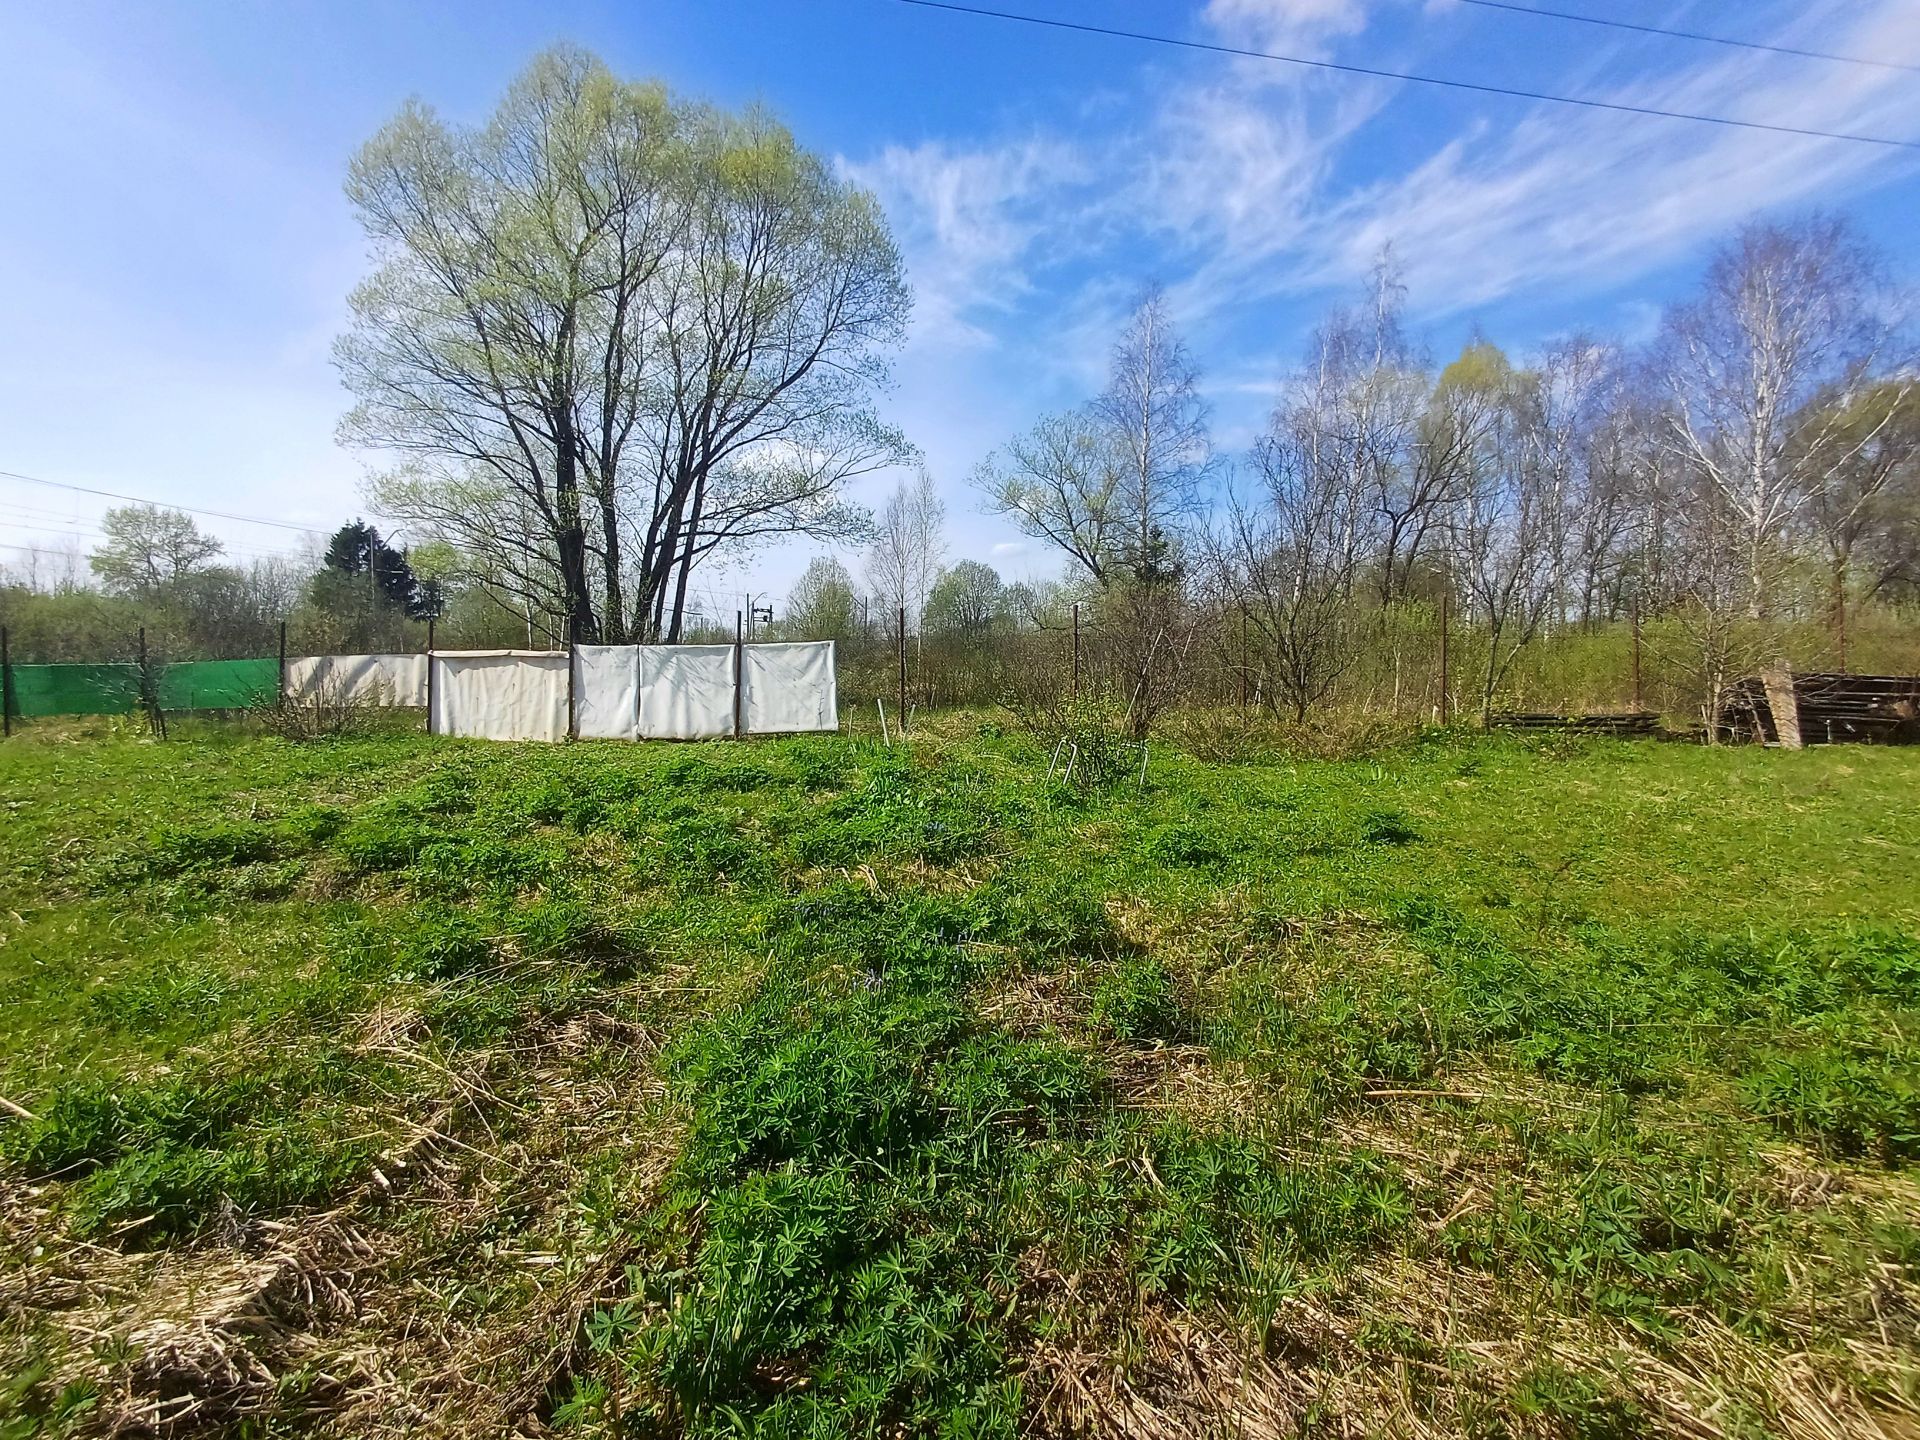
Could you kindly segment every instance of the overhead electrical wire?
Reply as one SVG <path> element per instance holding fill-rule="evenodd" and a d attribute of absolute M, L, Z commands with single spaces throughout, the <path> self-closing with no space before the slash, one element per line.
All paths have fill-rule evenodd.
<path fill-rule="evenodd" d="M 1647 34 L 1811 59 L 1920 73 L 1920 64 L 1869 58 L 1740 39 L 1515 3 L 1510 0 L 1461 0 L 1465 4 L 1519 14 L 1614 28 Z"/>
<path fill-rule="evenodd" d="M 1298 56 L 958 3 L 953 0 L 893 0 L 893 3 L 1048 28 L 1163 45 L 1242 58 L 1260 59 L 1336 72 L 1613 112 L 1894 148 L 1920 149 L 1920 141 L 1809 128 L 1551 93 Z"/>
<path fill-rule="evenodd" d="M 8 478 L 64 490 L 134 503 L 182 511 L 207 517 L 284 529 L 303 534 L 316 533 L 317 527 L 245 515 L 98 489 L 7 470 L 0 470 L 0 477 Z"/>

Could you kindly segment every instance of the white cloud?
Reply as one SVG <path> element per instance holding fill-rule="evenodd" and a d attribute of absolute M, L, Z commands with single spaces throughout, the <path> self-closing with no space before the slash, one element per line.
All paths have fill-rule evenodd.
<path fill-rule="evenodd" d="M 1368 7 L 1365 0 L 1210 0 L 1203 17 L 1225 42 L 1248 48 L 1282 51 L 1308 58 L 1324 58 L 1338 39 L 1358 34 L 1365 28 Z"/>
<path fill-rule="evenodd" d="M 1306 278 L 1332 284 L 1359 274 L 1388 239 L 1406 263 L 1415 305 L 1442 312 L 1483 304 L 1513 293 L 1559 285 L 1594 288 L 1645 273 L 1762 209 L 1808 204 L 1920 168 L 1883 147 L 1602 112 L 1572 113 L 1540 106 L 1512 127 L 1484 126 L 1445 145 L 1409 173 L 1378 182 L 1328 205 L 1316 216 Z M 1604 97 L 1625 103 L 1826 130 L 1902 135 L 1920 125 L 1920 92 L 1905 72 L 1734 54 L 1675 77 L 1619 87 Z M 1864 54 L 1888 55 L 1915 44 L 1905 0 L 1881 0 L 1849 11 L 1827 6 L 1826 44 Z"/>
<path fill-rule="evenodd" d="M 1035 258 L 1098 260 L 1072 293 L 1046 293 L 1048 343 L 1032 362 L 1052 376 L 1097 371 L 1113 324 L 1142 279 L 1159 278 L 1186 322 L 1355 282 L 1389 240 L 1407 268 L 1413 308 L 1429 315 L 1470 308 L 1523 292 L 1610 288 L 1665 264 L 1760 209 L 1824 202 L 1914 170 L 1917 163 L 1881 147 L 1538 104 L 1490 100 L 1487 119 L 1398 172 L 1340 191 L 1340 159 L 1405 86 L 1385 80 L 1329 79 L 1251 59 L 1146 76 L 1155 98 L 1098 145 L 1037 136 L 985 150 L 959 150 L 934 141 L 847 168 L 882 193 L 905 238 L 927 334 L 951 342 L 989 343 L 988 326 L 1035 298 Z M 1677 69 L 1607 85 L 1602 78 L 1623 52 L 1588 46 L 1568 87 L 1620 103 L 1756 119 L 1808 128 L 1903 136 L 1920 128 L 1920 92 L 1906 72 L 1728 51 Z M 1226 41 L 1306 55 L 1329 54 L 1397 0 L 1211 0 L 1203 18 Z M 1782 37 L 1878 57 L 1920 56 L 1909 0 L 1830 0 L 1806 8 Z M 1152 276 L 1127 269 L 1128 255 L 1154 254 Z"/>
<path fill-rule="evenodd" d="M 1034 138 L 989 148 L 961 149 L 936 141 L 912 147 L 889 146 L 868 162 L 840 160 L 841 173 L 878 195 L 901 239 L 915 293 L 914 341 L 942 345 L 990 345 L 993 335 L 971 316 L 980 311 L 1006 311 L 1029 290 L 1025 266 L 1030 246 L 1048 220 L 1039 202 L 1084 177 L 1085 168 L 1074 147 L 1060 139 Z"/>

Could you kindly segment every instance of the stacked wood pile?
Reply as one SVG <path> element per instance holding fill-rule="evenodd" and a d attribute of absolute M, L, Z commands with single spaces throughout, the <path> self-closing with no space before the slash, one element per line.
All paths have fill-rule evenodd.
<path fill-rule="evenodd" d="M 1742 679 L 1728 689 L 1719 715 L 1722 740 L 1800 748 L 1807 744 L 1853 743 L 1920 744 L 1920 676 L 1882 676 L 1772 671 Z"/>
<path fill-rule="evenodd" d="M 1495 713 L 1488 718 L 1493 728 L 1528 730 L 1559 730 L 1624 737 L 1649 736 L 1658 730 L 1659 718 L 1655 713 L 1642 711 L 1577 715 L 1515 712 Z"/>

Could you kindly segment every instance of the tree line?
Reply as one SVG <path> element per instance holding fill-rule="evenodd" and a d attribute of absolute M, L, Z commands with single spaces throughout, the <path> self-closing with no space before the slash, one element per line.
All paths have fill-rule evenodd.
<path fill-rule="evenodd" d="M 1819 663 L 1849 667 L 1849 620 L 1861 607 L 1899 608 L 1920 599 L 1920 377 L 1899 323 L 1904 305 L 1881 260 L 1842 218 L 1821 216 L 1745 227 L 1715 252 L 1693 294 L 1668 308 L 1653 339 L 1637 347 L 1587 333 L 1564 336 L 1519 360 L 1478 332 L 1441 364 L 1407 333 L 1405 288 L 1388 251 L 1353 304 L 1334 307 L 1312 331 L 1259 437 L 1244 455 L 1221 455 L 1211 442 L 1199 371 L 1160 293 L 1148 291 L 1117 338 L 1104 390 L 999 445 L 971 477 L 984 502 L 1060 559 L 1066 582 L 999 610 L 1000 633 L 1061 627 L 1064 602 L 1077 602 L 1102 636 L 1106 684 L 1138 729 L 1192 688 L 1197 665 L 1224 666 L 1265 709 L 1297 722 L 1408 633 L 1410 618 L 1459 629 L 1457 698 L 1485 714 L 1529 645 L 1545 637 L 1631 622 L 1656 628 L 1661 659 L 1704 720 L 1731 679 L 1781 657 L 1788 630 L 1820 626 Z M 944 583 L 924 501 L 902 486 L 868 561 L 868 590 L 889 615 L 900 605 L 938 635 L 952 626 L 925 603 Z M 816 570 L 789 603 L 803 629 L 834 584 L 851 593 L 851 576 Z M 992 589 L 955 567 L 952 585 L 978 595 Z"/>
<path fill-rule="evenodd" d="M 445 645 L 700 639 L 694 581 L 701 568 L 806 539 L 861 558 L 859 576 L 832 554 L 818 556 L 789 596 L 777 633 L 835 638 L 877 663 L 904 613 L 916 664 L 968 675 L 941 693 L 978 700 L 1060 679 L 1059 636 L 1085 630 L 1087 680 L 1142 731 L 1182 696 L 1230 693 L 1293 721 L 1324 705 L 1423 691 L 1410 656 L 1437 635 L 1459 636 L 1448 693 L 1487 712 L 1542 638 L 1644 623 L 1690 709 L 1711 717 L 1728 682 L 1819 632 L 1818 660 L 1847 669 L 1862 615 L 1888 615 L 1920 599 L 1920 383 L 1887 264 L 1839 217 L 1750 225 L 1728 239 L 1645 344 L 1574 333 L 1517 356 L 1480 333 L 1441 358 L 1408 331 L 1406 290 L 1390 250 L 1350 300 L 1327 311 L 1278 381 L 1278 400 L 1255 442 L 1233 455 L 1216 445 L 1199 369 L 1165 295 L 1149 288 L 1119 328 L 1099 392 L 995 444 L 969 476 L 975 495 L 1048 553 L 1058 578 L 1010 584 L 977 559 L 949 564 L 941 488 L 878 405 L 911 304 L 899 254 L 878 204 L 759 108 L 733 113 L 618 77 L 588 53 L 561 47 L 535 58 L 482 125 L 457 125 L 411 102 L 352 158 L 346 188 L 373 250 L 335 358 L 354 400 L 340 435 L 374 461 L 373 508 L 415 542 L 402 550 L 357 520 L 312 556 L 230 565 L 184 514 L 133 507 L 113 512 L 90 586 L 0 588 L 0 611 L 72 637 L 157 612 L 195 653 L 262 653 L 279 618 L 292 615 L 301 649 L 417 648 L 430 614 Z M 849 482 L 880 471 L 904 476 L 875 515 L 849 500 Z"/>

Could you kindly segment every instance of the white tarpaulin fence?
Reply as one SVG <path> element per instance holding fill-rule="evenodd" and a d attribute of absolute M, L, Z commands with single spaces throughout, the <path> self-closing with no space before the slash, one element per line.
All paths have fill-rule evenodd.
<path fill-rule="evenodd" d="M 571 733 L 581 738 L 699 738 L 837 730 L 836 656 L 832 641 L 767 645 L 575 646 L 570 671 L 568 652 L 496 651 L 404 655 L 315 657 L 287 662 L 287 692 L 295 697 L 341 692 L 369 703 L 428 706 L 432 733 L 502 739 L 560 740 Z"/>
<path fill-rule="evenodd" d="M 431 656 L 432 678 L 429 729 L 431 733 L 506 740 L 517 739 L 559 741 L 568 734 L 568 663 L 566 653 L 494 651 L 490 652 L 437 652 Z"/>
<path fill-rule="evenodd" d="M 308 699 L 321 697 L 370 704 L 422 707 L 428 704 L 428 658 L 425 654 L 385 654 L 322 656 L 289 659 L 285 670 L 288 696 Z"/>

